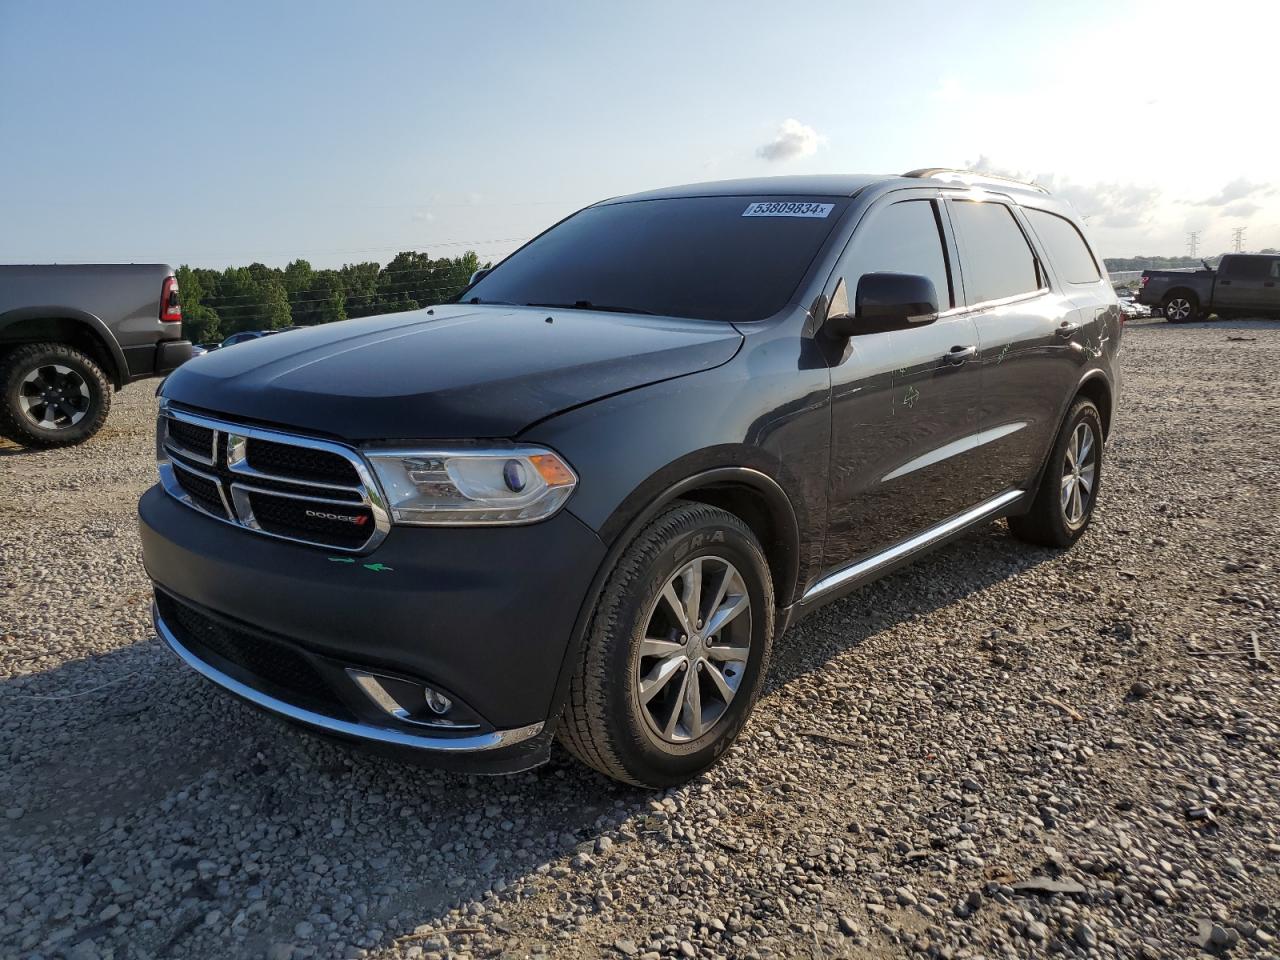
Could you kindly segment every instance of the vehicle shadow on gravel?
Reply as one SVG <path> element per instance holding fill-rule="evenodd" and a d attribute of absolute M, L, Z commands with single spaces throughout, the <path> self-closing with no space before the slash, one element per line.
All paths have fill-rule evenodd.
<path fill-rule="evenodd" d="M 642 833 L 654 794 L 620 786 L 581 767 L 557 749 L 549 765 L 517 776 L 488 778 L 443 773 L 373 756 L 300 733 L 227 697 L 179 664 L 153 639 L 41 673 L 0 682 L 0 751 L 10 759 L 10 796 L 0 852 L 11 868 L 0 892 L 42 920 L 35 948 L 56 936 L 61 951 L 83 941 L 129 943 L 154 956 L 261 955 L 275 943 L 309 942 L 321 958 L 394 940 L 421 925 L 458 926 L 448 911 L 541 874 L 562 875 L 588 862 L 605 832 Z M 1002 526 L 971 534 L 932 557 L 826 608 L 780 639 L 764 697 L 786 696 L 789 682 L 902 621 L 917 618 L 1057 555 L 1013 543 Z M 120 913 L 100 919 L 110 904 L 123 905 Z"/>

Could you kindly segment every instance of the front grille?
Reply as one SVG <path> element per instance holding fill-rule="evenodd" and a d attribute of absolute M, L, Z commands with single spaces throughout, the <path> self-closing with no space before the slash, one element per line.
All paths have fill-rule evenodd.
<path fill-rule="evenodd" d="M 366 541 L 373 523 L 370 511 L 362 507 L 303 501 L 254 492 L 249 494 L 248 498 L 257 522 L 266 531 L 298 539 L 350 548 L 357 548 Z"/>
<path fill-rule="evenodd" d="M 272 475 L 328 484 L 354 486 L 360 484 L 360 478 L 351 463 L 342 456 L 325 451 L 260 439 L 250 439 L 247 446 L 247 462 L 255 469 Z"/>
<path fill-rule="evenodd" d="M 193 423 L 169 418 L 168 425 L 168 437 L 179 449 L 190 453 L 206 462 L 211 459 L 213 447 L 213 430 Z"/>
<path fill-rule="evenodd" d="M 251 686 L 292 702 L 319 708 L 328 715 L 351 716 L 328 683 L 307 657 L 287 643 L 260 631 L 250 629 L 211 615 L 158 590 L 156 601 L 162 619 L 180 643 L 196 656 Z"/>
<path fill-rule="evenodd" d="M 167 491 L 181 501 L 231 523 L 267 535 L 338 551 L 355 552 L 371 550 L 386 534 L 390 523 L 366 466 L 356 452 L 335 443 L 229 422 L 166 407 L 162 408 L 164 449 L 160 467 L 161 482 Z"/>
<path fill-rule="evenodd" d="M 184 469 L 179 465 L 175 464 L 174 474 L 180 486 L 196 504 L 206 511 L 222 517 L 226 516 L 217 483 Z"/>

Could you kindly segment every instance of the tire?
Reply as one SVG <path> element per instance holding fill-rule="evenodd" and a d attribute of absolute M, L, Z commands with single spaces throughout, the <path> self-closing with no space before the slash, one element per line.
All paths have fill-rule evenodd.
<path fill-rule="evenodd" d="M 1174 293 L 1165 298 L 1162 305 L 1164 315 L 1168 323 L 1182 323 L 1191 322 L 1200 318 L 1200 307 L 1198 299 L 1193 293 Z"/>
<path fill-rule="evenodd" d="M 1056 439 L 1030 511 L 1025 515 L 1009 517 L 1009 530 L 1019 539 L 1037 545 L 1063 548 L 1071 546 L 1084 534 L 1090 524 L 1103 477 L 1103 435 L 1099 411 L 1092 401 L 1083 398 L 1075 401 Z M 1079 444 L 1087 431 L 1089 447 L 1082 461 L 1078 455 Z M 1076 483 L 1069 483 L 1069 477 L 1080 477 Z"/>
<path fill-rule="evenodd" d="M 774 623 L 774 590 L 764 553 L 750 529 L 737 516 L 705 504 L 677 501 L 644 528 L 620 556 L 601 592 L 569 688 L 567 705 L 558 730 L 562 744 L 581 761 L 612 778 L 636 786 L 656 788 L 683 783 L 711 766 L 726 752 L 741 731 L 760 692 L 769 663 Z M 709 628 L 717 611 L 724 625 L 721 632 L 701 637 L 696 621 L 687 635 L 681 624 L 688 620 L 689 585 L 699 583 L 700 611 Z M 694 720 L 691 691 L 697 691 L 698 721 Z"/>
<path fill-rule="evenodd" d="M 47 342 L 22 345 L 5 354 L 0 361 L 0 434 L 22 445 L 38 448 L 62 447 L 84 442 L 98 432 L 108 415 L 111 401 L 110 385 L 98 364 L 84 353 L 65 344 Z"/>

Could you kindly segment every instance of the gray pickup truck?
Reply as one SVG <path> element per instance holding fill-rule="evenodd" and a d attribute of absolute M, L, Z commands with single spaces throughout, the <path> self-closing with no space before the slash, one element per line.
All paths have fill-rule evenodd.
<path fill-rule="evenodd" d="M 1168 321 L 1174 323 L 1189 322 L 1213 313 L 1222 317 L 1243 316 L 1280 316 L 1280 254 L 1231 254 L 1223 256 L 1216 270 L 1206 263 L 1202 270 L 1143 270 L 1140 289 L 1136 299 L 1138 303 L 1160 308 Z"/>
<path fill-rule="evenodd" d="M 191 356 L 191 344 L 181 337 L 181 307 L 174 269 L 165 264 L 93 265 L 0 265 L 0 434 L 27 447 L 60 447 L 84 442 L 98 431 L 109 413 L 112 392 L 135 380 L 167 374 Z"/>

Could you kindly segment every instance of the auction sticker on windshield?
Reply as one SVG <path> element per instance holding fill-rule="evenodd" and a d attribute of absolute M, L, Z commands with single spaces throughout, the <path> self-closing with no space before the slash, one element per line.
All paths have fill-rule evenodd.
<path fill-rule="evenodd" d="M 746 217 L 801 217 L 824 218 L 829 215 L 835 204 L 830 203 L 804 202 L 788 202 L 773 201 L 769 202 L 756 202 L 749 205 L 741 216 Z"/>

